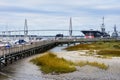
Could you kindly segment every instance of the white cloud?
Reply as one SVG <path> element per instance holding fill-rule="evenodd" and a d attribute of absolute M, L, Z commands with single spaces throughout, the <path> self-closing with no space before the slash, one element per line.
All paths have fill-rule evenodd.
<path fill-rule="evenodd" d="M 23 29 L 24 25 L 24 19 L 26 18 L 28 19 L 28 23 L 29 29 L 51 29 L 49 28 L 56 29 L 69 29 L 69 17 L 73 17 L 73 29 L 81 29 L 79 30 L 88 29 L 92 29 L 90 28 L 96 29 L 100 29 L 101 22 L 103 21 L 101 19 L 104 15 L 105 17 L 106 29 L 112 31 L 113 25 L 116 24 L 118 25 L 116 26 L 120 26 L 119 22 L 120 20 L 120 13 L 119 9 L 120 9 L 119 3 L 120 1 L 118 0 L 79 0 L 1 0 L 0 3 L 0 26 L 8 24 L 9 29 L 14 29 L 16 26 L 16 29 Z M 2 29 L 4 28 L 0 27 L 2 31 Z M 10 27 L 13 26 L 14 26 L 14 28 Z M 117 29 L 120 30 L 120 28 Z"/>
<path fill-rule="evenodd" d="M 96 6 L 95 9 L 107 10 L 114 9 L 120 9 L 120 5 L 98 5 L 100 6 Z"/>

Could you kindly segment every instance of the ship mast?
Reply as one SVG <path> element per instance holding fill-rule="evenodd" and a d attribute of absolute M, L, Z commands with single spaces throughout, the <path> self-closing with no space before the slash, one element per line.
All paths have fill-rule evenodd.
<path fill-rule="evenodd" d="M 117 33 L 116 26 L 115 24 L 114 27 L 114 32 Z"/>
<path fill-rule="evenodd" d="M 101 28 L 101 30 L 104 34 L 105 32 L 105 26 L 104 21 L 104 17 L 101 19 L 103 20 Z"/>

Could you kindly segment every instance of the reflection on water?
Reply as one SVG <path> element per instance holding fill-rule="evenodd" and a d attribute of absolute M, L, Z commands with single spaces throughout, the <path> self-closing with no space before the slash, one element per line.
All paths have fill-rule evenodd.
<path fill-rule="evenodd" d="M 39 55 L 34 55 L 36 56 L 30 56 L 32 57 L 25 58 L 16 62 L 15 62 L 12 64 L 4 68 L 0 73 L 0 80 L 47 80 L 42 78 L 42 74 L 38 67 L 39 66 L 33 65 L 30 61 L 31 59 Z M 54 48 L 49 51 L 52 51 L 54 52 L 59 51 L 57 52 L 61 51 L 61 48 L 63 48 L 59 46 L 59 47 Z"/>

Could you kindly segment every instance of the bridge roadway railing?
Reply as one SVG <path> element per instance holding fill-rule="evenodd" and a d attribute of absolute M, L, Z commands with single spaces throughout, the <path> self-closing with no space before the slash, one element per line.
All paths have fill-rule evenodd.
<path fill-rule="evenodd" d="M 19 52 L 23 51 L 37 47 L 44 45 L 51 44 L 51 43 L 55 43 L 55 41 L 50 40 L 46 40 L 44 41 L 32 42 L 28 44 L 24 44 L 13 46 L 15 47 L 7 48 L 1 48 L 0 51 L 0 57 L 2 57 L 6 55 Z"/>

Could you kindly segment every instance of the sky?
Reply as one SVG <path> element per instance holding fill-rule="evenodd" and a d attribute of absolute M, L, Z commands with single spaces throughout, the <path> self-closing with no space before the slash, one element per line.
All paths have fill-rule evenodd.
<path fill-rule="evenodd" d="M 24 23 L 26 18 L 28 22 L 28 29 L 31 30 L 56 29 L 60 30 L 61 29 L 69 30 L 69 20 L 71 16 L 72 18 L 72 26 L 73 30 L 90 30 L 88 29 L 100 30 L 100 27 L 102 23 L 102 19 L 103 15 L 105 18 L 105 22 L 106 32 L 108 32 L 112 33 L 114 25 L 116 24 L 117 28 L 117 29 L 120 33 L 120 4 L 120 0 L 0 0 L 0 31 L 9 30 L 23 30 L 24 28 Z M 68 36 L 69 32 L 59 31 L 54 32 L 46 31 L 42 31 L 40 32 L 29 32 L 29 34 L 33 34 L 44 35 L 44 34 L 49 35 L 53 34 L 54 35 L 58 33 L 62 33 Z M 73 32 L 73 35 L 77 35 L 82 34 L 79 32 Z M 18 33 L 21 34 L 23 33 Z M 14 32 L 13 34 L 15 34 Z"/>

